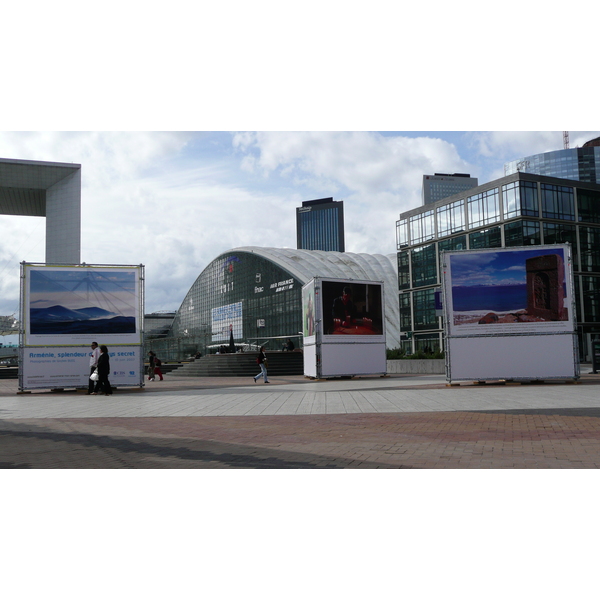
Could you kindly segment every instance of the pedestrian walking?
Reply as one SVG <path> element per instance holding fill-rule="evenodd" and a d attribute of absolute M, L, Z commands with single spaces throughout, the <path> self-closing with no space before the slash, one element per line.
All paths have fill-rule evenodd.
<path fill-rule="evenodd" d="M 263 377 L 265 384 L 270 383 L 268 380 L 267 371 L 268 361 L 265 352 L 265 346 L 261 346 L 259 354 L 256 360 L 260 367 L 261 372 L 257 375 L 253 377 L 255 384 L 259 378 Z"/>
<path fill-rule="evenodd" d="M 97 342 L 91 342 L 91 349 L 89 361 L 90 371 L 90 377 L 96 371 L 100 354 Z M 87 394 L 89 395 L 93 393 L 96 386 L 97 388 L 97 380 L 95 381 L 90 378 L 88 384 L 88 390 Z"/>
<path fill-rule="evenodd" d="M 99 390 L 107 396 L 112 394 L 112 389 L 108 377 L 110 370 L 110 366 L 108 350 L 106 345 L 100 345 L 100 356 L 98 362 L 98 369 L 99 379 L 97 383 L 97 390 L 93 393 L 97 393 Z"/>
<path fill-rule="evenodd" d="M 163 375 L 160 367 L 162 364 L 162 362 L 156 355 L 153 351 L 149 351 L 150 359 L 153 363 L 152 381 L 153 379 L 154 381 L 157 374 L 162 382 L 163 380 Z"/>
<path fill-rule="evenodd" d="M 155 379 L 154 371 L 155 365 L 155 356 L 154 352 L 151 351 L 147 354 L 149 354 L 148 378 L 149 381 L 154 381 Z"/>

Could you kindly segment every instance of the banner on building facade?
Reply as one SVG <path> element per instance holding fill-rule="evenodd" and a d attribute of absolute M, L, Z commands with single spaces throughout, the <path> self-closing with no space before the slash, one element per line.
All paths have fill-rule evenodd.
<path fill-rule="evenodd" d="M 211 330 L 213 342 L 227 342 L 230 338 L 230 331 L 232 331 L 234 339 L 243 339 L 243 306 L 241 301 L 235 303 L 211 309 Z"/>

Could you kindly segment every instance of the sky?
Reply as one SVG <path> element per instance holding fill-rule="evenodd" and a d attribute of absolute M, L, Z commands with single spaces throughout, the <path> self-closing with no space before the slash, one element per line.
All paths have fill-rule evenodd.
<path fill-rule="evenodd" d="M 240 246 L 296 247 L 295 210 L 305 200 L 328 197 L 344 201 L 347 252 L 391 254 L 395 252 L 395 223 L 400 213 L 421 205 L 422 174 L 468 172 L 482 183 L 504 176 L 503 163 L 523 156 L 562 148 L 562 131 L 546 132 L 407 131 L 403 132 L 339 131 L 326 132 L 184 131 L 132 132 L 120 131 L 62 132 L 0 131 L 0 157 L 82 164 L 81 260 L 89 264 L 145 265 L 145 312 L 175 311 L 202 270 L 221 253 Z M 19 262 L 45 262 L 45 218 L 0 216 L 0 315 L 19 314 Z M 600 134 L 592 131 L 570 131 L 572 148 Z"/>

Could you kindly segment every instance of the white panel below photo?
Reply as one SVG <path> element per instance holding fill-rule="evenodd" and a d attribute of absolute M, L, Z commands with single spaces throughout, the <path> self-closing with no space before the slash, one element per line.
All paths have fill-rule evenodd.
<path fill-rule="evenodd" d="M 317 377 L 316 352 L 317 346 L 313 344 L 308 346 L 304 345 L 303 351 L 304 369 L 304 375 L 308 377 Z"/>
<path fill-rule="evenodd" d="M 474 381 L 515 379 L 520 380 L 579 378 L 579 364 L 576 358 L 575 339 L 574 334 L 516 336 L 463 338 L 447 338 L 446 344 L 448 372 L 447 377 L 448 381 L 470 380 Z"/>
<path fill-rule="evenodd" d="M 357 343 L 355 344 L 322 344 L 321 349 L 321 377 L 365 375 L 376 374 L 385 374 L 387 370 L 386 351 L 385 343 L 373 344 Z"/>

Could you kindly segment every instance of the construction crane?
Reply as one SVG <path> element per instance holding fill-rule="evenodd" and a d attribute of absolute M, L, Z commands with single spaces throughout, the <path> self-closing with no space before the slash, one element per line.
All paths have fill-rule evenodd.
<path fill-rule="evenodd" d="M 569 131 L 563 131 L 563 143 L 564 149 L 569 149 Z"/>

